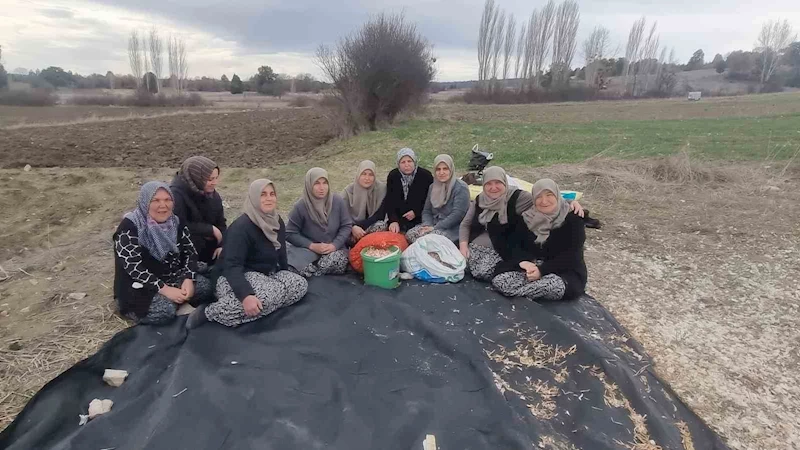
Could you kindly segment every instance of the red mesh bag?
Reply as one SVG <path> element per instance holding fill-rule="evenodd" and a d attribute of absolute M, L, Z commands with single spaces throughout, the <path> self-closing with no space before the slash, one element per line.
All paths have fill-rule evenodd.
<path fill-rule="evenodd" d="M 374 247 L 382 249 L 387 249 L 392 246 L 398 246 L 402 252 L 408 247 L 408 242 L 403 234 L 386 231 L 387 232 L 377 232 L 369 234 L 358 241 L 354 247 L 350 250 L 349 259 L 351 265 L 358 273 L 363 273 L 363 264 L 361 256 L 361 251 L 367 247 Z"/>

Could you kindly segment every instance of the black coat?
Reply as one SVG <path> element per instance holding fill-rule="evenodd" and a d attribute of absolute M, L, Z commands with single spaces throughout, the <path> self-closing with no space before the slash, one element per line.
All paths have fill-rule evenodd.
<path fill-rule="evenodd" d="M 270 274 L 283 270 L 288 270 L 286 239 L 286 227 L 281 217 L 279 223 L 278 240 L 281 245 L 281 249 L 276 249 L 274 244 L 268 240 L 262 231 L 248 216 L 243 214 L 232 223 L 227 232 L 219 264 L 215 265 L 213 272 L 213 281 L 216 286 L 216 279 L 221 275 L 225 276 L 238 299 L 242 300 L 250 295 L 255 295 L 253 288 L 244 276 L 245 272 L 259 272 L 265 274 Z"/>
<path fill-rule="evenodd" d="M 524 242 L 521 248 L 515 253 L 513 258 L 500 264 L 496 270 L 497 274 L 510 271 L 522 271 L 518 264 L 522 261 L 544 261 L 538 266 L 542 275 L 555 274 L 562 278 L 567 286 L 563 299 L 567 300 L 576 298 L 583 294 L 587 282 L 588 274 L 584 259 L 585 227 L 582 218 L 570 212 L 561 227 L 551 230 L 550 235 L 543 245 L 535 243 L 536 235 L 525 227 L 524 231 L 525 235 Z"/>
<path fill-rule="evenodd" d="M 198 253 L 198 260 L 209 264 L 213 262 L 212 257 L 215 250 L 223 244 L 218 244 L 214 236 L 212 227 L 216 226 L 224 235 L 227 229 L 226 220 L 224 216 L 224 209 L 220 195 L 216 191 L 210 196 L 200 195 L 192 191 L 181 177 L 175 175 L 171 184 L 174 200 L 174 213 L 189 229 L 194 244 Z"/>
<path fill-rule="evenodd" d="M 433 176 L 429 171 L 423 168 L 418 168 L 414 179 L 409 189 L 408 196 L 404 200 L 402 181 L 402 177 L 399 169 L 394 169 L 387 175 L 387 190 L 384 204 L 389 223 L 395 222 L 399 223 L 402 231 L 407 231 L 422 222 L 422 215 L 427 197 L 428 190 L 433 181 Z M 407 211 L 414 211 L 415 217 L 413 220 L 409 221 L 402 217 Z"/>
<path fill-rule="evenodd" d="M 146 316 L 153 297 L 166 285 L 179 288 L 185 279 L 195 280 L 197 269 L 197 255 L 191 242 L 189 229 L 179 222 L 178 253 L 168 253 L 162 262 L 154 258 L 147 249 L 138 243 L 138 230 L 133 222 L 126 218 L 121 222 L 113 236 L 115 263 L 114 294 L 122 314 L 134 313 L 138 317 Z"/>

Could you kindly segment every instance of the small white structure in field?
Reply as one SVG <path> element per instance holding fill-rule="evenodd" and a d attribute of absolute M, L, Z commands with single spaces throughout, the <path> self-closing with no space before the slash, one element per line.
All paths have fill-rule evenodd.
<path fill-rule="evenodd" d="M 691 101 L 699 101 L 701 98 L 702 93 L 699 91 L 688 92 L 688 100 Z"/>

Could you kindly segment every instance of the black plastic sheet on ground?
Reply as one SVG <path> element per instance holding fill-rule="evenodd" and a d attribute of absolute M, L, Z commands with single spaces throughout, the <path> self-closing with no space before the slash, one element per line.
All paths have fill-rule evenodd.
<path fill-rule="evenodd" d="M 43 449 L 422 449 L 425 436 L 432 433 L 441 450 L 488 449 L 726 449 L 724 443 L 651 372 L 651 360 L 603 307 L 590 297 L 567 303 L 538 304 L 521 299 L 505 299 L 480 282 L 467 281 L 454 285 L 406 284 L 394 292 L 365 287 L 353 277 L 312 278 L 307 298 L 262 320 L 233 330 L 212 323 L 185 332 L 183 318 L 166 327 L 137 326 L 119 333 L 98 352 L 47 384 L 0 436 L 0 449 Z M 114 400 L 113 410 L 79 427 L 79 418 L 93 398 Z M 119 389 L 105 385 L 101 377 L 106 367 L 130 371 L 127 381 Z"/>

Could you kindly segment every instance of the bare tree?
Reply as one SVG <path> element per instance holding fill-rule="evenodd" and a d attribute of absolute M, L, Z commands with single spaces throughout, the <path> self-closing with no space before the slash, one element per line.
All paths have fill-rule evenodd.
<path fill-rule="evenodd" d="M 575 53 L 577 32 L 580 20 L 579 6 L 575 0 L 566 0 L 557 7 L 555 15 L 551 72 L 554 85 L 563 84 L 568 81 L 571 68 L 571 64 Z"/>
<path fill-rule="evenodd" d="M 524 75 L 520 74 L 521 64 L 526 53 L 527 33 L 527 23 L 523 21 L 519 34 L 516 50 L 516 58 L 515 63 L 514 74 L 515 78 L 524 78 Z"/>
<path fill-rule="evenodd" d="M 493 34 L 493 43 L 491 61 L 491 78 L 496 80 L 498 75 L 498 67 L 500 63 L 500 53 L 503 47 L 505 36 L 504 32 L 506 20 L 505 12 L 501 11 L 495 23 Z"/>
<path fill-rule="evenodd" d="M 510 61 L 513 56 L 513 51 L 516 40 L 516 22 L 513 13 L 507 17 L 506 31 L 503 48 L 504 54 L 504 58 L 502 76 L 503 80 L 507 80 L 510 67 Z"/>
<path fill-rule="evenodd" d="M 549 52 L 550 42 L 553 36 L 554 21 L 556 8 L 555 4 L 555 0 L 550 0 L 540 12 L 532 14 L 532 21 L 533 26 L 529 29 L 529 33 L 532 38 L 530 48 L 532 65 L 529 68 L 530 76 L 533 86 L 539 86 L 540 82 L 540 75 Z"/>
<path fill-rule="evenodd" d="M 150 62 L 152 69 L 157 81 L 157 87 L 159 91 L 161 87 L 161 80 L 163 72 L 163 42 L 155 26 L 149 30 L 149 40 Z"/>
<path fill-rule="evenodd" d="M 489 70 L 489 66 L 491 58 L 493 39 L 493 35 L 497 21 L 498 9 L 495 5 L 494 0 L 486 0 L 479 28 L 478 47 L 478 68 L 479 72 L 478 77 L 478 81 L 486 81 Z"/>
<path fill-rule="evenodd" d="M 585 61 L 585 75 L 586 83 L 591 86 L 596 86 L 598 82 L 598 71 L 601 64 L 601 60 L 607 56 L 610 44 L 610 30 L 602 26 L 597 26 L 583 44 L 583 53 Z"/>
<path fill-rule="evenodd" d="M 797 36 L 792 34 L 792 27 L 787 20 L 780 21 L 776 20 L 767 22 L 763 25 L 757 41 L 757 48 L 762 54 L 762 66 L 760 82 L 762 86 L 770 79 L 774 72 L 781 57 L 782 53 Z"/>
<path fill-rule="evenodd" d="M 142 49 L 142 44 L 137 30 L 133 30 L 128 41 L 128 53 L 131 72 L 136 81 L 137 88 L 141 86 L 143 72 Z"/>
<path fill-rule="evenodd" d="M 186 47 L 183 37 L 169 36 L 167 47 L 168 59 L 168 63 L 170 75 L 174 88 L 180 92 L 184 90 L 186 81 L 188 77 L 188 67 Z"/>
<path fill-rule="evenodd" d="M 636 80 L 636 72 L 635 74 L 636 63 L 640 58 L 644 28 L 646 24 L 646 18 L 642 17 L 633 24 L 630 31 L 626 47 L 624 74 L 624 82 L 625 90 L 628 91 L 628 84 L 630 75 L 633 74 L 633 87 L 630 92 L 632 95 L 635 90 Z"/>
<path fill-rule="evenodd" d="M 648 92 L 649 84 L 651 78 L 650 74 L 657 69 L 658 61 L 656 58 L 660 44 L 660 36 L 656 35 L 657 22 L 654 22 L 651 28 L 643 47 L 640 64 L 639 72 L 645 74 L 645 80 L 642 92 Z"/>

